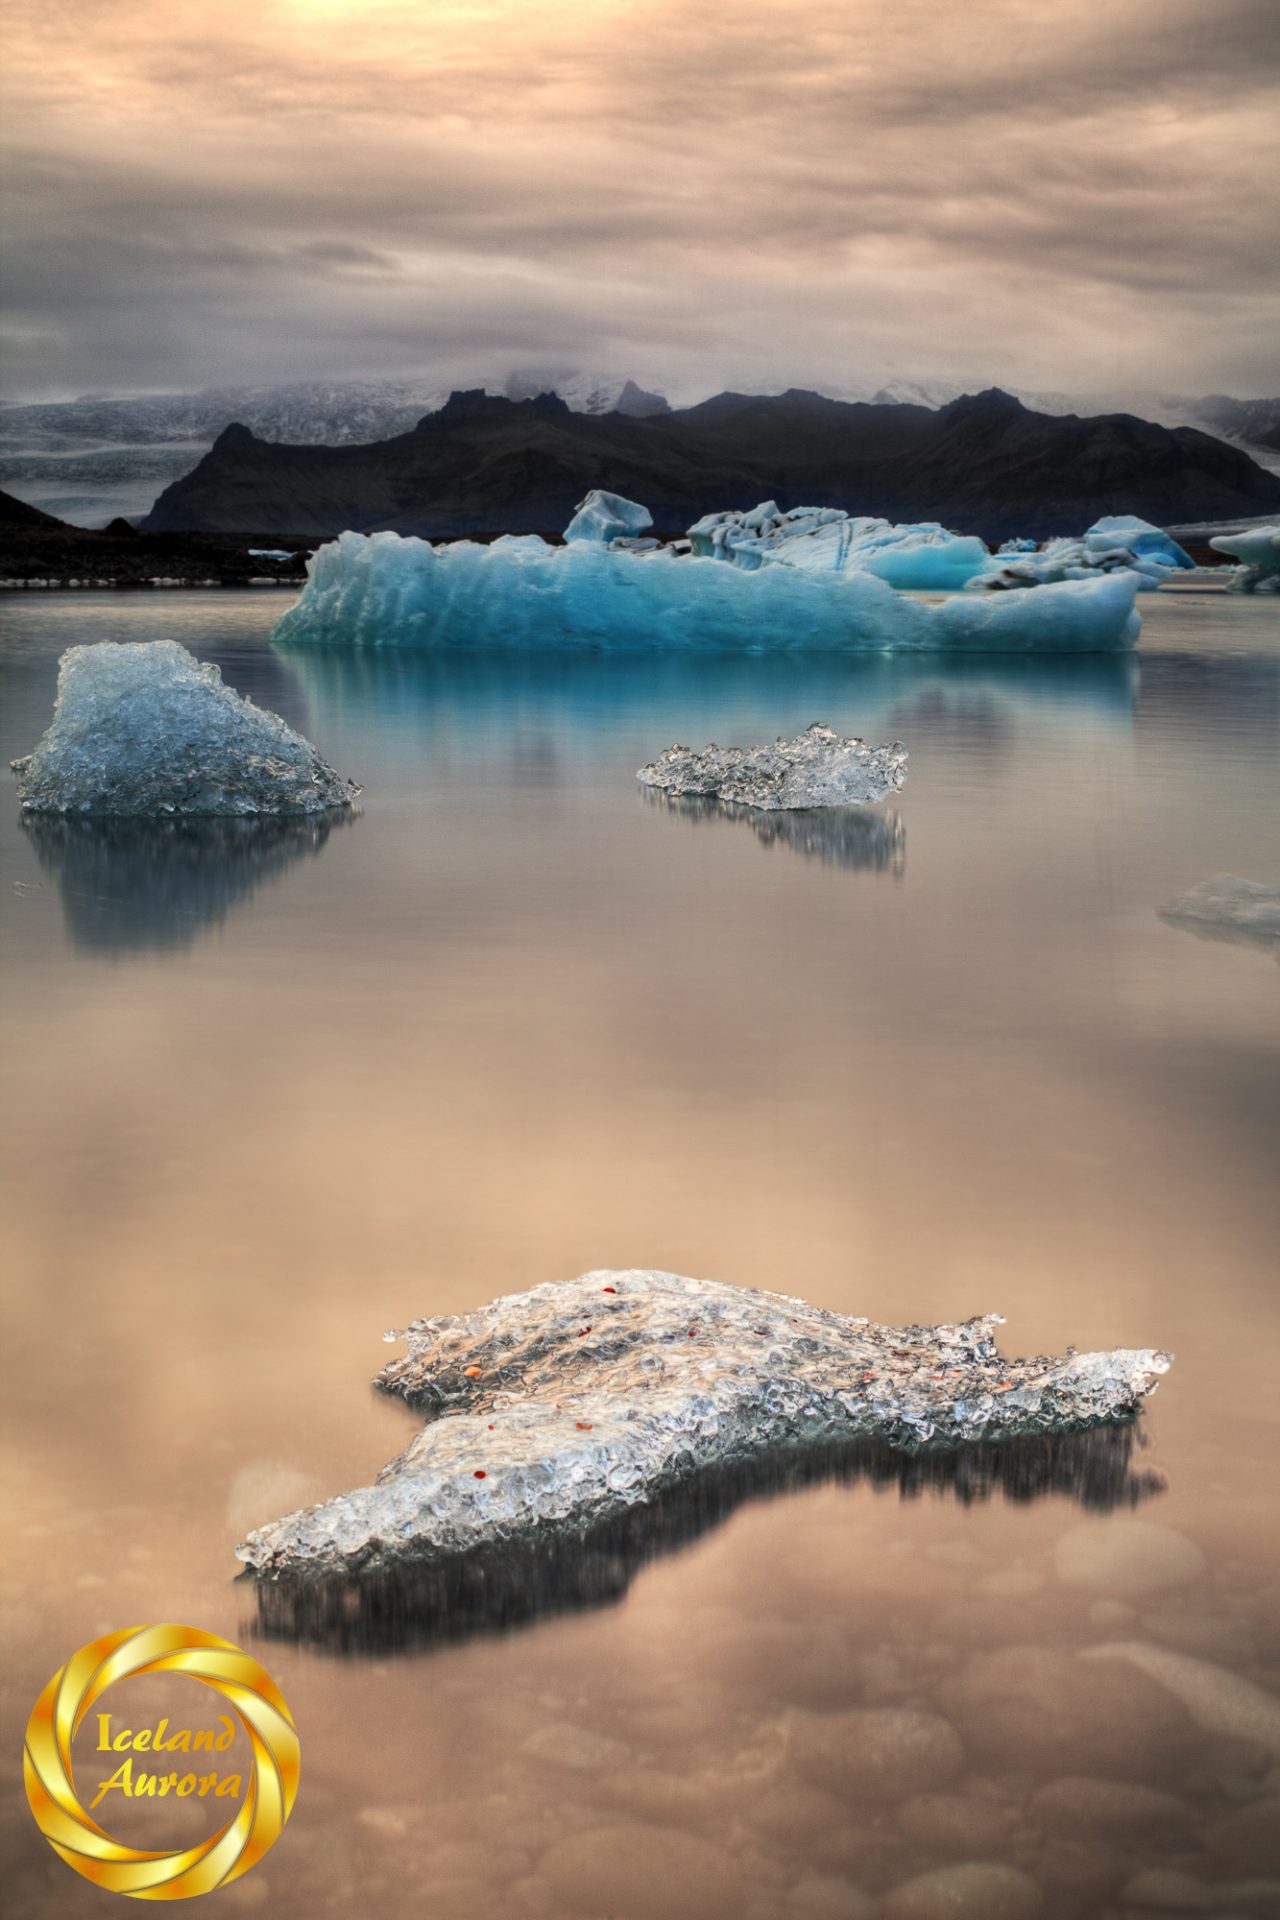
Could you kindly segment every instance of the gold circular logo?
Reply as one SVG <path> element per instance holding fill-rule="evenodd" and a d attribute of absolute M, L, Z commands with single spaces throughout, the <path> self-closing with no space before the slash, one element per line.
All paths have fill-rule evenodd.
<path fill-rule="evenodd" d="M 204 1894 L 243 1875 L 275 1843 L 293 1809 L 300 1773 L 300 1747 L 290 1710 L 274 1681 L 258 1661 L 217 1635 L 181 1625 L 165 1624 L 118 1630 L 87 1644 L 54 1674 L 37 1701 L 27 1725 L 24 1758 L 25 1789 L 36 1822 L 56 1853 L 77 1872 L 103 1888 L 139 1898 L 168 1900 Z M 151 1752 L 190 1754 L 192 1742 L 210 1750 L 209 1771 L 201 1775 L 194 1769 L 162 1776 L 179 1797 L 209 1791 L 222 1798 L 234 1779 L 238 1803 L 235 1815 L 199 1844 L 174 1851 L 144 1851 L 114 1840 L 80 1803 L 73 1778 L 70 1746 L 88 1711 L 110 1687 L 125 1679 L 160 1673 L 193 1677 L 223 1697 L 247 1734 L 253 1762 L 247 1789 L 240 1798 L 238 1776 L 219 1779 L 211 1750 L 235 1736 L 233 1722 L 221 1715 L 229 1735 L 179 1733 L 135 1742 L 143 1758 Z M 110 1715 L 100 1715 L 100 1746 L 118 1759 L 123 1735 L 110 1739 Z M 132 1755 L 119 1766 L 127 1792 Z"/>

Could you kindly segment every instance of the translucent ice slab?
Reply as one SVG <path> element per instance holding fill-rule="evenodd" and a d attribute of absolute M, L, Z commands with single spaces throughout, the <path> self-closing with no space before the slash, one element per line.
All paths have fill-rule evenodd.
<path fill-rule="evenodd" d="M 360 788 L 340 777 L 310 744 L 281 720 L 223 685 L 218 667 L 201 663 L 174 641 L 76 646 L 61 657 L 53 722 L 31 754 L 12 763 L 23 809 L 35 813 L 129 816 L 306 814 L 351 806 Z"/>
<path fill-rule="evenodd" d="M 842 738 L 831 728 L 816 722 L 792 740 L 745 748 L 709 746 L 700 753 L 675 744 L 637 772 L 642 785 L 684 795 L 716 797 L 728 803 L 765 809 L 801 809 L 876 803 L 905 784 L 906 749 L 896 742 L 890 747 L 869 747 L 861 738 Z"/>
<path fill-rule="evenodd" d="M 1227 873 L 1199 883 L 1158 910 L 1160 919 L 1181 926 L 1205 938 L 1258 946 L 1275 952 L 1280 961 L 1280 890 Z"/>
<path fill-rule="evenodd" d="M 646 553 L 613 550 L 594 540 L 555 548 L 533 537 L 503 538 L 487 546 L 464 541 L 438 547 L 392 533 L 347 534 L 320 548 L 309 563 L 307 586 L 274 631 L 280 643 L 378 647 L 542 650 L 546 649 L 860 652 L 892 649 L 1067 653 L 1112 652 L 1133 646 L 1141 624 L 1133 607 L 1137 580 L 1126 574 L 1066 583 L 1036 594 L 961 595 L 934 606 L 906 597 L 867 572 L 837 573 L 770 564 L 753 572 L 668 550 Z"/>
<path fill-rule="evenodd" d="M 707 1470 L 746 1464 L 791 1449 L 873 1440 L 907 1452 L 1080 1429 L 1132 1413 L 1170 1365 L 1170 1356 L 1148 1349 L 1008 1361 L 994 1347 L 995 1315 L 933 1328 L 890 1328 L 813 1307 L 795 1298 L 647 1270 L 601 1271 L 498 1299 L 472 1314 L 415 1321 L 402 1335 L 409 1350 L 384 1368 L 376 1383 L 433 1416 L 412 1443 L 366 1487 L 254 1530 L 236 1552 L 262 1575 L 377 1572 L 503 1544 L 581 1535 Z"/>

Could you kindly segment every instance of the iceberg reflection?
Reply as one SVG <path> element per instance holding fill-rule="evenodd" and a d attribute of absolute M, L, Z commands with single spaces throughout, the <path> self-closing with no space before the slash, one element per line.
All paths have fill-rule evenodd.
<path fill-rule="evenodd" d="M 303 816 L 175 817 L 162 819 L 26 815 L 20 821 L 42 867 L 57 883 L 68 933 L 76 948 L 99 955 L 179 951 L 225 920 L 230 911 L 306 856 L 320 853 L 332 831 L 356 816 L 348 811 Z"/>
<path fill-rule="evenodd" d="M 749 827 L 764 845 L 785 847 L 809 859 L 848 869 L 891 873 L 897 879 L 905 873 L 906 827 L 900 814 L 856 806 L 768 811 L 723 802 L 714 797 L 678 795 L 659 788 L 641 787 L 646 803 L 697 825 L 718 821 L 739 822 Z"/>
<path fill-rule="evenodd" d="M 545 1617 L 609 1605 L 623 1598 L 640 1570 L 720 1526 L 743 1504 L 827 1484 L 895 1489 L 904 1500 L 932 1492 L 970 1506 L 999 1494 L 1021 1504 L 1057 1494 L 1099 1514 L 1137 1505 L 1165 1487 L 1157 1471 L 1136 1468 L 1133 1455 L 1145 1442 L 1141 1423 L 1131 1418 L 1068 1433 L 1050 1433 L 909 1454 L 881 1442 L 862 1442 L 843 1448 L 816 1447 L 775 1455 L 754 1464 L 702 1474 L 576 1538 L 498 1547 L 390 1574 L 258 1581 L 247 1571 L 237 1583 L 253 1586 L 257 1613 L 240 1628 L 246 1636 L 304 1644 L 337 1653 L 367 1654 L 438 1645 L 522 1627 Z"/>

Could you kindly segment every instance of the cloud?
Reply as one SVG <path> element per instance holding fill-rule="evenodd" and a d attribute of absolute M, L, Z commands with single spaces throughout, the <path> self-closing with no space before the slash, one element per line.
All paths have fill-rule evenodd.
<path fill-rule="evenodd" d="M 497 379 L 515 362 L 612 364 L 685 397 L 726 385 L 838 384 L 911 372 L 1054 387 L 1128 384 L 1263 391 L 1276 385 L 1275 201 L 1258 184 L 1280 166 L 1273 0 L 1134 0 L 1121 14 L 1102 0 L 980 0 L 961 10 L 946 0 L 834 0 L 811 19 L 760 0 L 728 0 L 707 14 L 659 0 L 605 0 L 573 12 L 535 0 L 465 0 L 423 8 L 416 0 L 227 0 L 172 9 L 149 0 L 80 0 L 74 36 L 46 5 L 10 0 L 9 393 L 420 370 L 445 378 Z"/>

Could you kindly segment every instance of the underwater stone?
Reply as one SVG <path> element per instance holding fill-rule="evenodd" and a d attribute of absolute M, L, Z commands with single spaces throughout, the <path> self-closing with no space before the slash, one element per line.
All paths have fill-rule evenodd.
<path fill-rule="evenodd" d="M 951 1326 L 890 1328 L 809 1305 L 801 1299 L 648 1270 L 600 1271 L 503 1297 L 469 1314 L 418 1320 L 401 1334 L 409 1350 L 382 1370 L 375 1383 L 434 1417 L 371 1485 L 256 1529 L 236 1552 L 262 1575 L 382 1572 L 414 1562 L 447 1560 L 482 1546 L 578 1536 L 710 1468 L 745 1464 L 795 1448 L 877 1440 L 906 1452 L 1079 1429 L 1131 1415 L 1170 1365 L 1170 1356 L 1149 1349 L 1006 1361 L 994 1345 L 994 1314 Z"/>
<path fill-rule="evenodd" d="M 656 760 L 638 771 L 637 778 L 645 786 L 684 795 L 713 796 L 726 803 L 765 809 L 795 809 L 866 804 L 881 800 L 904 785 L 907 751 L 898 741 L 887 747 L 870 747 L 858 737 L 843 738 L 827 725 L 816 723 L 790 741 L 780 738 L 772 745 L 720 748 L 713 743 L 700 753 L 676 744 L 664 751 Z"/>
<path fill-rule="evenodd" d="M 32 813 L 126 816 L 194 816 L 299 815 L 352 806 L 359 788 L 336 773 L 310 744 L 279 718 L 223 685 L 218 667 L 201 663 L 174 641 L 76 646 L 61 657 L 53 722 L 31 754 L 12 763 L 23 809 Z"/>

